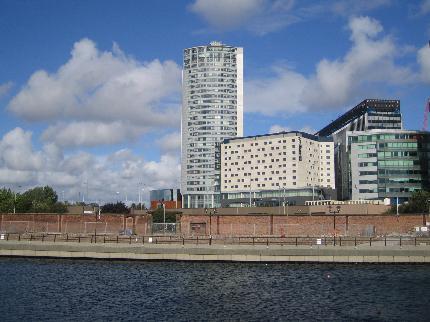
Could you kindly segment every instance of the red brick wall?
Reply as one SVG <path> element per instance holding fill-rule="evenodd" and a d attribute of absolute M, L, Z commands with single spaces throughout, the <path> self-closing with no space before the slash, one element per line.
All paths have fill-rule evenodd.
<path fill-rule="evenodd" d="M 127 228 L 131 229 L 136 233 L 142 235 L 150 231 L 148 224 L 148 216 L 135 215 L 102 214 L 97 221 L 95 215 L 52 214 L 2 214 L 0 217 L 0 231 L 14 233 L 34 232 L 55 233 L 70 233 L 93 234 L 96 230 L 98 234 L 117 234 L 121 231 Z"/>
<path fill-rule="evenodd" d="M 205 223 L 207 235 L 210 231 L 213 236 L 262 236 L 273 235 L 278 236 L 282 235 L 289 236 L 361 236 L 366 235 L 370 232 L 380 236 L 383 235 L 407 233 L 412 231 L 417 226 L 425 225 L 426 221 L 430 221 L 428 216 L 418 215 L 402 215 L 398 217 L 394 215 L 366 215 L 336 216 L 336 218 L 330 215 L 312 216 L 306 215 L 302 216 L 298 215 L 291 216 L 263 215 L 226 215 L 216 216 L 196 215 L 181 215 L 181 231 L 183 235 L 188 236 L 195 234 L 190 228 L 192 223 Z"/>
<path fill-rule="evenodd" d="M 271 235 L 278 236 L 282 235 L 289 236 L 331 236 L 335 234 L 339 236 L 362 236 L 369 232 L 379 235 L 399 234 L 411 232 L 417 226 L 424 226 L 430 217 L 421 215 L 340 215 L 335 218 L 330 215 L 311 216 L 307 215 L 229 215 L 209 216 L 203 215 L 180 215 L 181 233 L 186 236 L 205 234 L 209 234 L 210 230 L 212 235 L 219 236 L 264 236 Z M 0 231 L 7 232 L 50 232 L 93 234 L 96 228 L 98 234 L 117 234 L 126 228 L 132 229 L 138 235 L 151 234 L 150 217 L 142 215 L 128 215 L 102 214 L 100 219 L 96 220 L 95 215 L 47 214 L 1 214 L 0 219 Z M 191 223 L 205 223 L 197 234 L 191 231 Z"/>

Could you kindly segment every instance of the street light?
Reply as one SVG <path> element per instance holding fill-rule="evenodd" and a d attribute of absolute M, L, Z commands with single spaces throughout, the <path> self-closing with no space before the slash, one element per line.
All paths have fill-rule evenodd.
<path fill-rule="evenodd" d="M 14 203 L 13 212 L 15 215 L 16 211 L 16 191 L 14 191 Z"/>
<path fill-rule="evenodd" d="M 209 227 L 209 236 L 212 237 L 211 230 L 211 219 L 212 215 L 216 215 L 217 213 L 217 209 L 215 208 L 210 209 L 206 208 L 205 209 L 205 214 L 209 214 L 209 220 L 210 218 Z"/>
<path fill-rule="evenodd" d="M 95 231 L 94 235 L 95 243 L 97 242 L 97 225 L 98 221 L 100 218 L 100 210 L 101 212 L 99 202 L 95 203 L 97 204 L 97 209 L 98 209 L 96 213 L 95 206 L 93 212 L 94 212 L 95 218 Z"/>
<path fill-rule="evenodd" d="M 16 212 L 16 194 L 17 194 L 15 190 L 14 192 L 14 206 L 13 211 L 14 215 Z M 19 184 L 18 189 L 21 188 L 21 184 L 20 186 Z"/>
<path fill-rule="evenodd" d="M 429 219 L 430 217 L 430 199 L 427 199 L 427 202 L 429 206 L 429 212 L 428 210 L 429 214 Z"/>
<path fill-rule="evenodd" d="M 328 210 L 329 208 L 329 213 L 333 214 L 333 224 L 334 234 L 336 237 L 336 214 L 340 213 L 341 207 L 340 205 L 335 206 L 337 207 L 335 208 L 331 206 L 333 205 L 329 205 Z M 336 242 L 336 241 L 335 237 L 334 240 L 334 246 Z"/>
<path fill-rule="evenodd" d="M 143 198 L 144 188 L 140 189 L 142 190 L 141 196 L 140 207 L 141 209 L 139 210 L 142 210 L 143 204 Z"/>
<path fill-rule="evenodd" d="M 164 231 L 164 236 L 166 232 L 166 218 L 165 205 L 163 201 L 162 205 L 163 209 L 163 215 Z"/>

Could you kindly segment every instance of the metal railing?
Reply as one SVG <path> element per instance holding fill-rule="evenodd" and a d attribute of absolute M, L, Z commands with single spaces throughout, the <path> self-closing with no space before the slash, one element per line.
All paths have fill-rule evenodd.
<path fill-rule="evenodd" d="M 99 243 L 108 244 L 106 243 L 126 244 L 154 244 L 191 245 L 245 245 L 252 246 L 263 245 L 268 246 L 272 245 L 283 246 L 352 246 L 356 247 L 365 246 L 417 246 L 430 245 L 430 237 L 406 237 L 402 236 L 396 237 L 323 237 L 315 236 L 311 237 L 293 236 L 275 236 L 259 237 L 251 236 L 229 237 L 221 237 L 199 236 L 187 237 L 171 235 L 170 236 L 150 235 L 139 235 L 124 236 L 120 235 L 68 234 L 20 233 L 0 233 L 0 241 L 22 241 L 55 242 Z"/>

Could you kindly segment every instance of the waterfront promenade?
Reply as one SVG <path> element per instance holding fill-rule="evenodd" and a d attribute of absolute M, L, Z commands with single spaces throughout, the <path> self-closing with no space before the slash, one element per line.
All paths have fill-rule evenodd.
<path fill-rule="evenodd" d="M 143 244 L 97 244 L 86 242 L 68 242 L 12 241 L 0 240 L 0 256 L 72 258 L 104 259 L 113 260 L 123 259 L 130 260 L 167 260 L 190 261 L 228 261 L 251 262 L 315 262 L 364 263 L 430 263 L 430 245 L 407 245 L 403 246 L 395 245 L 388 246 L 380 245 L 335 246 L 329 245 L 294 246 L 290 245 L 223 245 L 217 244 L 207 245 L 153 244 L 147 243 Z"/>

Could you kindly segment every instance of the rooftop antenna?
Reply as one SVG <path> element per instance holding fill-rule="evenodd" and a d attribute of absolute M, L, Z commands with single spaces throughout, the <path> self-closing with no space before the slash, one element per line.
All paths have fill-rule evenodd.
<path fill-rule="evenodd" d="M 422 130 L 425 131 L 427 130 L 428 124 L 428 117 L 430 110 L 430 98 L 428 98 L 425 104 L 424 115 L 423 127 Z"/>

